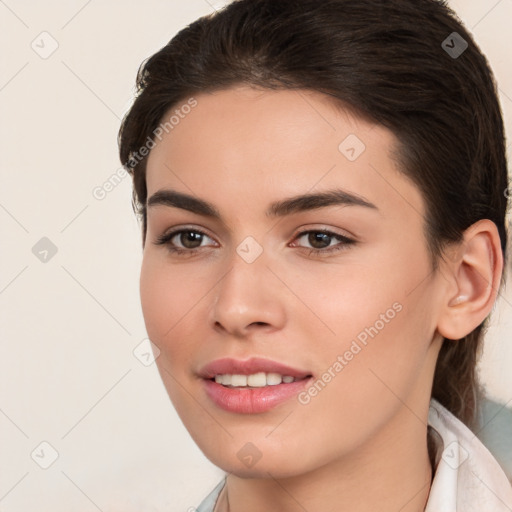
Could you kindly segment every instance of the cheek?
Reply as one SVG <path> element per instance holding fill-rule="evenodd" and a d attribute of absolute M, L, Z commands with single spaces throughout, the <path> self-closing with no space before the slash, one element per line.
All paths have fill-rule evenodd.
<path fill-rule="evenodd" d="M 314 340 L 317 384 L 310 387 L 302 398 L 299 414 L 302 431 L 314 433 L 321 432 L 323 439 L 328 441 L 331 452 L 323 452 L 311 437 L 311 453 L 318 453 L 327 459 L 338 449 L 340 454 L 375 435 L 408 398 L 416 387 L 429 385 L 420 383 L 431 338 L 428 326 L 430 312 L 427 295 L 421 292 L 408 294 L 409 284 L 415 282 L 417 276 L 401 272 L 401 280 L 389 279 L 374 280 L 375 276 L 368 272 L 356 276 L 346 275 L 339 283 L 327 278 L 325 284 L 337 289 L 331 293 L 324 292 L 317 295 L 309 294 L 310 305 L 335 334 L 319 327 L 321 322 L 302 319 L 302 329 L 310 340 Z M 283 424 L 281 434 L 293 438 L 294 427 L 290 424 Z M 316 283 L 321 284 L 322 280 L 317 277 Z M 339 440 L 343 432 L 343 441 Z M 303 445 L 301 451 L 307 450 Z"/>
<path fill-rule="evenodd" d="M 173 281 L 167 273 L 149 257 L 145 254 L 143 260 L 140 277 L 140 296 L 142 309 L 147 331 L 149 336 L 152 341 L 157 342 L 161 340 L 165 331 L 172 327 L 176 313 L 177 300 L 176 302 L 177 293 L 170 293 L 175 287 Z"/>
<path fill-rule="evenodd" d="M 171 401 L 181 417 L 186 418 L 187 412 L 193 404 L 189 403 L 189 395 L 183 392 L 183 385 L 189 386 L 191 358 L 197 351 L 197 340 L 202 337 L 197 335 L 197 327 L 200 323 L 190 321 L 197 312 L 197 306 L 201 299 L 200 279 L 187 279 L 187 273 L 172 269 L 161 255 L 144 254 L 140 277 L 140 296 L 143 315 L 148 337 L 159 349 L 160 353 L 156 360 L 156 365 Z"/>
<path fill-rule="evenodd" d="M 189 276 L 186 268 L 174 269 L 159 255 L 145 254 L 142 263 L 140 278 L 140 296 L 142 309 L 147 332 L 149 337 L 159 348 L 164 356 L 172 354 L 171 360 L 184 357 L 183 349 L 191 344 L 191 338 L 182 330 L 189 325 L 188 318 L 193 315 L 204 294 L 203 286 L 197 276 Z"/>
<path fill-rule="evenodd" d="M 373 261 L 369 261 L 336 266 L 332 265 L 320 267 L 315 271 L 296 273 L 294 290 L 307 306 L 307 311 L 302 305 L 303 313 L 293 316 L 308 339 L 315 339 L 315 351 L 320 357 L 324 367 L 316 370 L 322 371 L 331 367 L 340 355 L 347 363 L 343 371 L 352 375 L 342 384 L 353 390 L 359 387 L 358 396 L 375 383 L 376 389 L 384 386 L 372 372 L 383 376 L 388 384 L 404 390 L 421 367 L 434 331 L 433 313 L 432 309 L 433 297 L 429 290 L 430 263 L 426 254 L 412 247 L 403 246 L 400 250 L 390 247 L 379 252 Z"/>
<path fill-rule="evenodd" d="M 332 265 L 306 269 L 296 274 L 292 280 L 294 293 L 301 299 L 303 314 L 293 318 L 293 322 L 301 322 L 316 328 L 318 334 L 322 335 L 325 344 L 336 343 L 342 340 L 350 340 L 375 324 L 379 332 L 392 323 L 400 322 L 398 310 L 405 306 L 409 299 L 405 292 L 415 284 L 415 276 L 403 269 L 399 270 L 395 264 L 386 262 L 384 254 L 375 265 L 354 263 L 348 264 Z"/>

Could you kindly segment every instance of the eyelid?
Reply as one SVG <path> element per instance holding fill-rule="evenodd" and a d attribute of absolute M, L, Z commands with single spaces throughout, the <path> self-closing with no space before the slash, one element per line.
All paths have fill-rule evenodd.
<path fill-rule="evenodd" d="M 327 225 L 317 224 L 309 224 L 301 226 L 294 231 L 291 237 L 294 241 L 298 237 L 310 232 L 320 232 L 335 235 L 345 239 L 349 239 L 354 242 L 358 242 L 358 237 L 345 229 L 335 228 Z"/>

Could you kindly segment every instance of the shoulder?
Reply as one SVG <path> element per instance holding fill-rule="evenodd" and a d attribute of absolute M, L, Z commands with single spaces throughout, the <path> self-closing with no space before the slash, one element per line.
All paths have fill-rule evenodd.
<path fill-rule="evenodd" d="M 467 512 L 483 512 L 487 511 L 500 512 L 510 512 L 512 508 L 512 488 L 503 470 L 496 460 L 474 433 L 436 400 L 432 398 L 429 413 L 429 424 L 439 435 L 442 440 L 442 445 L 436 463 L 435 474 L 432 484 L 429 498 L 425 512 L 441 512 L 457 510 L 463 510 Z"/>
<path fill-rule="evenodd" d="M 215 507 L 216 502 L 218 498 L 223 487 L 224 487 L 226 478 L 224 477 L 215 487 L 203 500 L 199 506 L 195 510 L 195 512 L 213 512 Z"/>

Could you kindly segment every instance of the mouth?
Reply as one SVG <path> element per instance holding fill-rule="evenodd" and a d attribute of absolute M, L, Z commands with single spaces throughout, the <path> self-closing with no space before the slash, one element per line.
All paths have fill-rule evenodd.
<path fill-rule="evenodd" d="M 217 360 L 207 365 L 200 371 L 200 375 L 203 379 L 205 392 L 209 399 L 218 407 L 226 411 L 241 414 L 252 414 L 266 412 L 291 399 L 304 389 L 314 376 L 310 373 L 277 362 L 258 358 L 253 358 L 245 361 L 226 358 Z"/>

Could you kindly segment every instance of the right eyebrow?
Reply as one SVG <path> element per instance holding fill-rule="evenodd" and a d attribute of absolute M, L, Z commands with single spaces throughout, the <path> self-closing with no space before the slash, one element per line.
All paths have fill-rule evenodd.
<path fill-rule="evenodd" d="M 150 207 L 158 205 L 162 205 L 170 207 L 180 208 L 203 216 L 214 218 L 220 220 L 221 216 L 217 209 L 211 204 L 203 200 L 187 194 L 168 189 L 162 189 L 153 194 L 147 201 L 147 206 Z"/>

